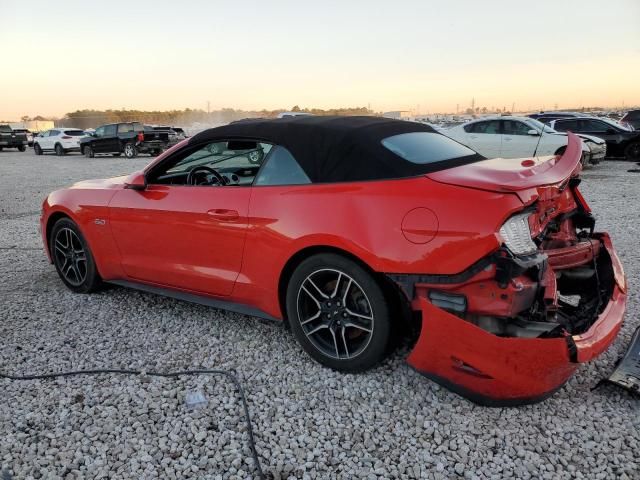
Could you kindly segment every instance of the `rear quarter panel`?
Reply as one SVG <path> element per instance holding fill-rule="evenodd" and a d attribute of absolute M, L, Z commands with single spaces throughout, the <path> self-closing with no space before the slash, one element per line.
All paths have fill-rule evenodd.
<path fill-rule="evenodd" d="M 522 207 L 522 203 L 516 195 L 441 184 L 424 177 L 410 179 L 336 184 L 320 184 L 296 186 L 253 187 L 249 216 L 249 227 L 243 265 L 234 293 L 235 297 L 258 299 L 259 307 L 276 317 L 280 316 L 277 293 L 280 274 L 289 259 L 298 252 L 308 247 L 325 246 L 344 250 L 359 258 L 374 271 L 392 273 L 452 274 L 459 273 L 484 256 L 498 248 L 500 243 L 496 233 L 503 222 L 512 212 Z M 437 216 L 437 231 L 431 241 L 419 245 L 406 239 L 401 229 L 403 219 L 408 212 L 418 207 L 429 208 Z"/>

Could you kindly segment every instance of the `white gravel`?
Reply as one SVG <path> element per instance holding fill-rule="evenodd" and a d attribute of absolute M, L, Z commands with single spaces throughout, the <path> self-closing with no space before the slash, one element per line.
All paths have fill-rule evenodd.
<path fill-rule="evenodd" d="M 626 324 L 612 348 L 595 362 L 580 368 L 576 376 L 559 392 L 541 404 L 519 408 L 495 409 L 478 407 L 416 374 L 403 362 L 409 348 L 401 348 L 380 367 L 361 375 L 339 374 L 318 366 L 303 353 L 291 335 L 279 326 L 247 317 L 116 287 L 95 295 L 74 295 L 65 288 L 41 251 L 0 249 L 0 370 L 18 374 L 52 372 L 86 368 L 115 367 L 165 371 L 201 367 L 237 370 L 246 389 L 262 464 L 269 477 L 282 478 L 640 478 L 640 402 L 624 391 L 606 385 L 591 392 L 598 380 L 608 375 L 640 322 L 638 313 L 640 301 L 640 175 L 626 172 L 633 164 L 608 161 L 584 174 L 583 190 L 597 215 L 599 227 L 610 231 L 628 275 L 630 292 Z M 22 382 L 0 381 L 0 471 L 8 478 L 244 479 L 254 477 L 240 403 L 229 381 L 219 378 L 152 379 L 108 376 Z M 127 159 L 37 156 L 28 153 L 0 152 L 0 247 L 39 247 L 38 214 L 43 197 L 51 190 L 81 179 L 127 173 L 143 166 L 149 158 Z M 184 407 L 185 394 L 199 390 L 206 394 L 208 406 L 191 411 Z"/>

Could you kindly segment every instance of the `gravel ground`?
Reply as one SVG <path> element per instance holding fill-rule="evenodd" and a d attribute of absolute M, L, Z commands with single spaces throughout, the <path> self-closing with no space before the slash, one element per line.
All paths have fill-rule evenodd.
<path fill-rule="evenodd" d="M 575 377 L 553 397 L 537 405 L 502 409 L 480 408 L 418 375 L 403 362 L 409 348 L 399 348 L 383 365 L 362 375 L 338 374 L 315 364 L 302 352 L 291 335 L 277 324 L 116 287 L 94 295 L 74 295 L 65 288 L 41 251 L 0 249 L 0 370 L 18 374 L 52 372 L 87 368 L 114 367 L 166 371 L 199 367 L 236 369 L 245 387 L 254 424 L 258 452 L 268 478 L 640 478 L 640 403 L 626 392 L 607 385 L 591 392 L 598 380 L 608 375 L 639 324 L 640 265 L 638 207 L 640 203 L 640 174 L 627 173 L 630 163 L 608 162 L 584 173 L 583 190 L 597 216 L 599 228 L 610 231 L 628 275 L 630 293 L 626 323 L 614 345 L 595 362 L 581 367 Z M 240 402 L 227 379 L 197 377 L 169 379 L 105 376 L 22 382 L 0 381 L 0 466 L 6 478 L 167 478 L 254 478 Z M 143 166 L 149 158 L 134 159 L 35 156 L 29 152 L 0 152 L 0 247 L 39 247 L 38 214 L 42 199 L 49 191 L 81 179 L 127 173 Z M 184 404 L 185 393 L 199 390 L 207 397 L 208 406 L 189 411 Z"/>

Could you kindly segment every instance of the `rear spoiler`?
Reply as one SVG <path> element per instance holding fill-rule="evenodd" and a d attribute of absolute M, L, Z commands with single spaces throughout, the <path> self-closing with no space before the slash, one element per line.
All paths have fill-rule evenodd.
<path fill-rule="evenodd" d="M 567 132 L 568 143 L 564 153 L 560 156 L 555 156 L 545 161 L 530 159 L 505 159 L 499 158 L 482 161 L 427 174 L 430 179 L 443 183 L 451 184 L 485 190 L 504 192 L 515 192 L 537 187 L 562 183 L 581 171 L 582 143 L 581 139 L 573 133 Z"/>

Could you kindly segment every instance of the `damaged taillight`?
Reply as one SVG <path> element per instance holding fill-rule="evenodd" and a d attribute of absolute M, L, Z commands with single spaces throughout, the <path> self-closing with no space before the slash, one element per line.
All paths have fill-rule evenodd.
<path fill-rule="evenodd" d="M 531 214 L 527 212 L 518 214 L 511 217 L 500 228 L 499 233 L 507 248 L 515 255 L 524 255 L 531 254 L 537 251 L 537 247 L 531 237 L 531 232 L 528 219 Z"/>

